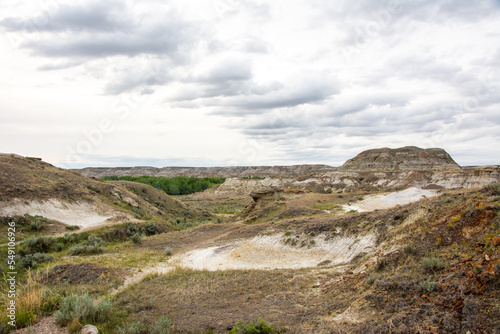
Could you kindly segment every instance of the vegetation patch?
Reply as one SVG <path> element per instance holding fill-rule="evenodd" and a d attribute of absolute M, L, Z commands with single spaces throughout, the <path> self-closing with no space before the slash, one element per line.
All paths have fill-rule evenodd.
<path fill-rule="evenodd" d="M 71 255 L 80 255 L 99 254 L 104 252 L 105 243 L 101 240 L 103 239 L 92 235 L 89 235 L 87 240 L 77 245 L 70 248 L 68 253 Z"/>
<path fill-rule="evenodd" d="M 55 313 L 56 319 L 56 323 L 62 326 L 66 326 L 75 320 L 81 323 L 101 323 L 107 320 L 112 306 L 111 303 L 106 300 L 102 300 L 99 302 L 95 302 L 93 298 L 86 293 L 80 296 L 75 294 L 65 297 L 61 302 L 59 310 Z"/>
<path fill-rule="evenodd" d="M 108 181 L 129 181 L 147 184 L 155 188 L 163 191 L 169 195 L 185 195 L 203 191 L 215 185 L 224 183 L 225 178 L 211 177 L 200 178 L 190 177 L 164 177 L 142 176 L 138 177 L 128 176 L 123 176 L 119 177 L 115 176 L 103 177 L 102 179 Z"/>

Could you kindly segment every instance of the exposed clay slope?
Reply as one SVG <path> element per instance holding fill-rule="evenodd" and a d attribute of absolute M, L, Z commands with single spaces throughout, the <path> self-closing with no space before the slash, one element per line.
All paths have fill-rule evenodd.
<path fill-rule="evenodd" d="M 175 269 L 164 275 L 154 275 L 122 291 L 113 302 L 117 307 L 142 311 L 130 313 L 129 322 L 155 318 L 160 314 L 168 314 L 179 332 L 201 332 L 226 333 L 239 319 L 250 320 L 262 316 L 276 328 L 286 329 L 287 333 L 464 333 L 497 333 L 500 329 L 499 287 L 500 281 L 500 229 L 499 186 L 492 186 L 478 191 L 450 192 L 439 197 L 388 210 L 318 219 L 312 217 L 260 224 L 260 229 L 242 233 L 256 225 L 212 225 L 190 231 L 174 232 L 185 235 L 181 245 L 191 244 L 193 248 L 171 259 L 173 266 L 179 258 L 182 265 L 203 270 Z M 314 254 L 315 249 L 343 244 L 363 246 L 363 241 L 368 241 L 354 257 L 338 252 Z M 155 236 L 137 247 L 156 250 L 177 242 L 179 235 L 163 237 Z M 313 261 L 309 265 L 302 266 L 300 254 Z M 278 270 L 250 270 L 233 268 L 287 268 Z M 291 269 L 288 260 L 298 267 L 316 268 Z M 199 240 L 212 231 L 211 240 Z M 343 243 L 351 237 L 359 243 Z M 317 260 L 329 259 L 317 267 Z M 374 241 L 365 237 L 375 235 Z"/>
<path fill-rule="evenodd" d="M 126 182 L 105 182 L 85 177 L 78 173 L 57 168 L 36 158 L 25 158 L 14 155 L 0 155 L 0 215 L 7 216 L 28 214 L 33 215 L 39 215 L 71 225 L 78 225 L 84 227 L 97 226 L 107 222 L 135 219 L 170 218 L 200 214 L 162 192 L 150 186 Z"/>
<path fill-rule="evenodd" d="M 364 151 L 348 161 L 341 167 L 334 167 L 323 165 L 266 166 L 244 167 L 240 166 L 228 167 L 172 167 L 156 168 L 152 167 L 112 168 L 87 168 L 74 170 L 84 175 L 96 177 L 111 176 L 139 176 L 143 175 L 158 176 L 190 176 L 197 177 L 214 176 L 227 178 L 226 182 L 215 191 L 219 194 L 249 194 L 254 191 L 267 188 L 302 189 L 322 193 L 343 191 L 358 187 L 393 188 L 404 188 L 413 187 L 442 189 L 466 188 L 483 186 L 500 181 L 500 166 L 460 167 L 445 150 L 438 148 L 424 149 L 412 146 L 394 149 L 383 148 Z M 252 177 L 265 177 L 265 179 L 247 179 Z"/>
<path fill-rule="evenodd" d="M 427 170 L 387 171 L 335 171 L 311 175 L 307 177 L 296 178 L 286 177 L 279 178 L 255 179 L 250 180 L 238 178 L 229 178 L 215 190 L 217 194 L 249 194 L 260 189 L 272 188 L 295 189 L 301 189 L 321 193 L 325 193 L 349 191 L 356 188 L 395 189 L 414 187 L 436 189 L 450 189 L 479 187 L 495 183 L 500 181 L 500 166 L 482 166 L 480 167 L 465 167 L 455 170 Z"/>
<path fill-rule="evenodd" d="M 365 151 L 344 163 L 340 170 L 373 171 L 393 171 L 416 170 L 440 170 L 459 169 L 460 167 L 451 157 L 446 151 L 440 148 L 434 148 L 424 149 L 413 146 L 404 147 L 394 149 L 386 148 L 374 149 Z"/>

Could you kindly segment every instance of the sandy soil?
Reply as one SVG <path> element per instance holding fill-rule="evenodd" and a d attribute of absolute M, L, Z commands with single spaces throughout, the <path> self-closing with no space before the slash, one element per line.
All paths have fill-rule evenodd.
<path fill-rule="evenodd" d="M 349 205 L 343 205 L 343 209 L 346 211 L 355 210 L 359 212 L 370 211 L 378 209 L 386 209 L 401 205 L 408 204 L 425 198 L 437 196 L 438 190 L 424 189 L 413 187 L 398 192 L 394 192 L 386 195 L 379 195 L 371 196 L 361 201 Z"/>
<path fill-rule="evenodd" d="M 353 237 L 338 237 L 326 241 L 322 236 L 314 239 L 307 239 L 304 247 L 296 246 L 291 246 L 284 244 L 285 237 L 281 235 L 268 235 L 266 236 L 257 236 L 250 240 L 230 243 L 221 246 L 198 249 L 174 257 L 171 261 L 171 265 L 177 265 L 199 270 L 260 269 L 292 269 L 314 267 L 325 261 L 332 265 L 338 265 L 348 262 L 359 253 L 371 251 L 375 245 L 375 237 L 370 235 L 357 238 Z"/>
<path fill-rule="evenodd" d="M 35 201 L 29 202 L 17 200 L 12 202 L 4 202 L 0 203 L 0 215 L 4 216 L 21 215 L 28 214 L 33 216 L 38 215 L 70 225 L 77 225 L 83 228 L 98 226 L 105 224 L 107 220 L 113 218 L 115 214 L 102 212 L 96 207 L 88 203 L 77 202 L 73 203 L 62 202 L 55 199 L 44 201 Z"/>
<path fill-rule="evenodd" d="M 36 324 L 32 326 L 23 329 L 15 330 L 10 333 L 14 334 L 68 334 L 68 329 L 59 327 L 55 323 L 55 316 L 51 316 L 49 317 L 43 318 Z"/>

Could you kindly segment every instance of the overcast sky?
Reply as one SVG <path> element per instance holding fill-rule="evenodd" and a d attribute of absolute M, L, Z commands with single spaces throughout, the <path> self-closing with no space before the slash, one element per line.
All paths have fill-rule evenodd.
<path fill-rule="evenodd" d="M 367 148 L 412 146 L 443 147 L 462 165 L 500 164 L 500 1 L 436 0 L 393 1 L 282 0 L 264 1 L 208 0 L 135 1 L 53 0 L 39 1 L 1 0 L 0 8 L 0 152 L 37 156 L 60 167 L 152 165 L 166 166 L 281 165 L 320 163 L 337 166 Z"/>

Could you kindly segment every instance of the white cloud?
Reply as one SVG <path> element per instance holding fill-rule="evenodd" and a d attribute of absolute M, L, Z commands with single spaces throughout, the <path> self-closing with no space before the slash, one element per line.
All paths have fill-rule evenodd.
<path fill-rule="evenodd" d="M 136 165 L 141 159 L 156 164 L 213 164 L 340 163 L 364 149 L 383 146 L 415 145 L 425 147 L 440 146 L 456 154 L 457 162 L 467 164 L 497 164 L 500 156 L 499 145 L 500 34 L 497 29 L 500 13 L 498 1 L 371 1 L 281 0 L 273 1 L 193 0 L 108 2 L 83 0 L 76 3 L 24 4 L 7 2 L 0 5 L 1 50 L 0 117 L 4 131 L 0 135 L 0 151 L 41 156 L 61 165 L 66 164 L 69 151 L 78 152 L 79 165 L 103 163 Z M 114 129 L 93 142 L 84 134 L 97 133 L 102 120 L 111 120 Z M 471 149 L 475 146 L 489 147 L 490 155 L 483 149 Z"/>

